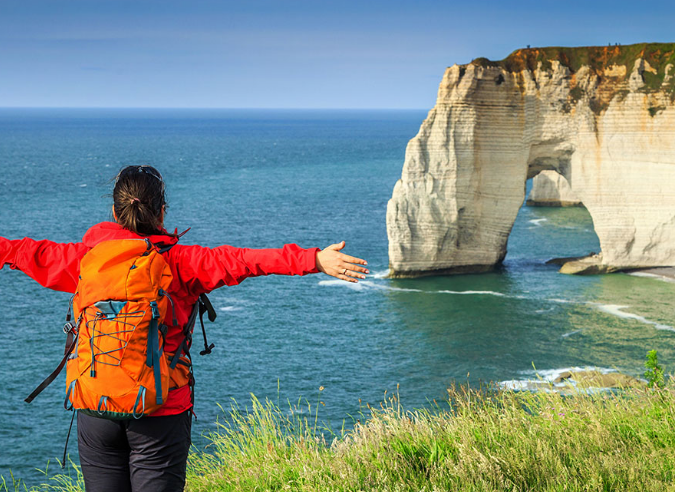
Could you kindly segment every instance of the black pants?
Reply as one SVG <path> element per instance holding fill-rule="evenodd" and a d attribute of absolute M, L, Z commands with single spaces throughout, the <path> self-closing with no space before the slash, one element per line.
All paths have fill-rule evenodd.
<path fill-rule="evenodd" d="M 78 412 L 78 447 L 86 492 L 176 492 L 184 490 L 187 458 L 190 445 L 191 419 L 191 411 L 176 415 L 124 420 L 111 420 L 85 415 Z"/>

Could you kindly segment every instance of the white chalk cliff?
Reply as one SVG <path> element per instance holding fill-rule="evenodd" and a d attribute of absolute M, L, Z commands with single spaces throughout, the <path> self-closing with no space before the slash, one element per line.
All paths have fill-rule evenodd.
<path fill-rule="evenodd" d="M 546 170 L 534 177 L 532 187 L 526 201 L 526 205 L 531 206 L 547 206 L 564 207 L 581 205 L 581 201 L 576 196 L 572 190 L 567 179 L 558 172 Z"/>
<path fill-rule="evenodd" d="M 441 82 L 435 107 L 429 113 L 418 133 L 408 144 L 401 179 L 397 182 L 387 209 L 387 225 L 391 276 L 398 277 L 491 270 L 505 258 L 508 237 L 525 195 L 525 181 L 545 170 L 557 172 L 568 182 L 570 191 L 588 209 L 601 245 L 601 253 L 588 261 L 595 266 L 589 271 L 604 271 L 675 264 L 675 44 L 646 44 L 617 47 L 521 49 L 498 63 L 483 59 L 448 68 Z"/>

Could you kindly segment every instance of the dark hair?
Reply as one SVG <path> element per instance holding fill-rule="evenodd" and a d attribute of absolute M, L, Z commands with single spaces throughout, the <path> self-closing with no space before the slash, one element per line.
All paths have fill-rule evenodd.
<path fill-rule="evenodd" d="M 166 213 L 165 185 L 161 174 L 152 166 L 140 165 L 142 166 L 128 166 L 122 169 L 116 177 L 113 192 L 113 205 L 117 222 L 126 229 L 141 235 L 149 235 L 161 233 L 163 229 L 162 218 L 162 209 Z"/>

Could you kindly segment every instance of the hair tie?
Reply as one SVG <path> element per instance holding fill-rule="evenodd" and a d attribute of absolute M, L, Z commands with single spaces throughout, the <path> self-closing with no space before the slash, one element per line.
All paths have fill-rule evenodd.
<path fill-rule="evenodd" d="M 138 202 L 140 204 L 141 202 L 139 198 L 133 198 L 131 202 L 132 205 L 133 203 Z"/>

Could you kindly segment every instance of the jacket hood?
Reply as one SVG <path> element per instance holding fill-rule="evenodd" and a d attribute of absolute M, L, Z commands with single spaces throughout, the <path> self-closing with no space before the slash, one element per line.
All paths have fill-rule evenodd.
<path fill-rule="evenodd" d="M 82 241 L 87 247 L 91 248 L 104 241 L 113 240 L 147 238 L 154 244 L 168 245 L 177 243 L 179 238 L 161 234 L 147 236 L 139 235 L 129 230 L 124 228 L 116 222 L 102 222 L 91 227 L 84 235 Z M 164 233 L 168 234 L 164 229 Z"/>

